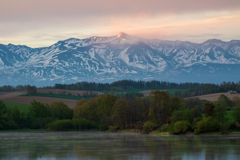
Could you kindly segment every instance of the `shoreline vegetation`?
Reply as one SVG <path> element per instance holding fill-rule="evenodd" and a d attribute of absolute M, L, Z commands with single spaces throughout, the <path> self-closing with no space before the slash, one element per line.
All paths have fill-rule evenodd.
<path fill-rule="evenodd" d="M 77 131 L 73 130 L 65 131 L 50 131 L 43 129 L 16 129 L 14 130 L 0 130 L 0 133 L 7 133 L 16 132 L 14 133 L 27 132 L 43 133 L 54 132 L 99 132 L 116 133 L 135 133 L 142 134 L 139 130 L 135 129 L 131 129 L 119 130 L 115 132 L 107 130 L 108 131 L 91 130 L 87 130 Z M 172 134 L 169 132 L 160 132 L 156 130 L 153 131 L 148 133 L 148 134 L 153 135 L 173 135 L 177 136 L 186 135 L 197 135 L 193 133 L 195 132 L 189 132 L 182 134 Z M 227 133 L 216 132 L 204 133 L 196 134 L 199 135 L 240 135 L 240 130 L 238 131 L 231 131 Z"/>
<path fill-rule="evenodd" d="M 164 81 L 158 81 L 154 80 L 150 81 L 144 81 L 124 80 L 121 80 L 110 83 L 106 83 L 84 82 L 78 82 L 70 84 L 57 84 L 57 83 L 53 86 L 43 86 L 42 89 L 54 89 L 78 91 L 84 91 L 86 95 L 81 95 L 82 97 L 91 95 L 92 97 L 94 91 L 97 95 L 99 91 L 105 94 L 112 94 L 112 92 L 137 92 L 149 90 L 167 90 L 171 96 L 176 96 L 185 98 L 215 93 L 219 93 L 228 92 L 232 94 L 240 93 L 240 82 L 223 82 L 219 84 L 205 83 L 192 83 L 188 82 L 182 83 L 175 83 Z M 20 91 L 27 90 L 28 93 L 36 93 L 37 87 L 28 85 L 19 85 L 15 86 L 5 85 L 0 87 L 0 94 L 3 92 Z M 74 96 L 80 96 L 79 94 Z M 92 95 L 91 94 L 92 91 Z"/>
<path fill-rule="evenodd" d="M 81 100 L 77 100 L 74 109 L 70 108 L 67 104 L 61 101 L 53 101 L 50 103 L 43 103 L 33 100 L 28 108 L 24 110 L 20 110 L 17 106 L 13 107 L 9 107 L 7 103 L 0 101 L 0 130 L 7 130 L 12 131 L 20 129 L 27 131 L 35 130 L 58 131 L 78 131 L 93 130 L 113 132 L 137 132 L 145 134 L 196 134 L 194 135 L 213 133 L 223 134 L 234 133 L 240 131 L 240 97 L 236 96 L 230 99 L 222 93 L 215 102 L 203 101 L 198 98 L 189 98 L 185 99 L 180 96 L 171 96 L 166 90 L 152 90 L 147 97 L 141 93 L 131 92 L 117 95 L 112 89 L 111 93 L 107 92 L 98 96 L 95 92 L 91 92 L 89 99 L 82 98 Z M 51 93 L 37 93 L 37 88 L 34 86 L 27 86 L 28 95 L 56 95 Z M 70 94 L 66 96 L 74 96 Z"/>

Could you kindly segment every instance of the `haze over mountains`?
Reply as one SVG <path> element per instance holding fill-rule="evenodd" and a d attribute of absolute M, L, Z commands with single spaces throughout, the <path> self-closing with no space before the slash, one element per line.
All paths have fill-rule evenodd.
<path fill-rule="evenodd" d="M 71 38 L 63 41 L 60 41 L 48 47 L 40 48 L 32 48 L 25 46 L 9 44 L 7 45 L 0 44 L 0 76 L 1 78 L 0 85 L 34 84 L 38 86 L 49 85 L 56 83 L 73 83 L 79 81 L 110 82 L 123 79 L 142 80 L 154 80 L 177 82 L 204 82 L 219 83 L 223 81 L 240 81 L 240 40 L 233 40 L 229 42 L 225 42 L 217 39 L 212 39 L 200 44 L 180 41 L 167 41 L 155 39 L 144 39 L 131 36 L 125 33 L 119 33 L 118 35 L 109 37 L 93 37 L 82 39 Z"/>

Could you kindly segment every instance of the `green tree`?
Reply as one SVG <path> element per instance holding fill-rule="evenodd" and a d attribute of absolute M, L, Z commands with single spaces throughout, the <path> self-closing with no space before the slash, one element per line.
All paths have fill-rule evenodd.
<path fill-rule="evenodd" d="M 170 100 L 170 96 L 166 93 L 168 92 L 163 91 L 155 90 L 157 91 L 152 91 L 150 92 L 150 96 L 152 96 L 151 104 L 151 108 L 152 108 L 154 114 L 156 114 L 158 118 L 158 122 L 159 126 L 166 123 L 171 115 L 172 114 L 172 110 Z"/>
<path fill-rule="evenodd" d="M 21 120 L 21 117 L 20 112 L 16 106 L 12 109 L 12 118 L 15 123 L 20 124 Z"/>
<path fill-rule="evenodd" d="M 234 102 L 229 99 L 228 97 L 223 94 L 221 94 L 219 98 L 218 99 L 218 100 L 222 106 L 228 108 L 226 109 L 230 109 L 234 106 Z"/>
<path fill-rule="evenodd" d="M 4 117 L 4 116 L 7 112 L 7 108 L 5 104 L 4 105 L 3 101 L 0 100 L 0 119 Z"/>
<path fill-rule="evenodd" d="M 37 89 L 36 86 L 32 86 L 28 85 L 27 88 L 27 92 L 28 94 L 32 94 L 37 93 Z"/>
<path fill-rule="evenodd" d="M 198 98 L 187 98 L 186 101 L 186 106 L 187 104 L 188 108 L 191 108 L 189 109 L 196 107 L 194 106 L 199 106 L 201 109 L 203 105 L 203 102 Z"/>
<path fill-rule="evenodd" d="M 114 105 L 117 99 L 117 97 L 112 95 L 103 95 L 97 98 L 97 106 L 98 106 L 97 110 L 97 114 L 100 120 L 100 123 L 105 124 L 103 125 L 110 126 L 111 124 L 111 113 Z"/>
<path fill-rule="evenodd" d="M 77 99 L 76 104 L 74 108 L 74 117 L 76 118 L 78 114 L 79 110 L 78 108 L 85 103 L 88 102 L 87 100 L 83 99 L 79 100 L 78 101 Z"/>
<path fill-rule="evenodd" d="M 6 129 L 4 130 L 16 128 L 16 126 L 14 122 L 8 118 L 6 114 L 7 112 L 7 108 L 5 104 L 0 100 L 0 130 Z"/>
<path fill-rule="evenodd" d="M 237 106 L 236 106 L 232 112 L 232 116 L 233 115 L 235 121 L 239 124 L 240 124 L 240 105 L 239 105 Z"/>
<path fill-rule="evenodd" d="M 29 108 L 30 114 L 32 114 L 33 117 L 42 118 L 51 116 L 50 115 L 50 111 L 48 109 L 43 103 L 35 101 L 34 99 L 31 103 L 31 107 Z"/>
<path fill-rule="evenodd" d="M 129 99 L 128 103 L 130 107 L 129 123 L 133 124 L 132 125 L 132 127 L 138 125 L 136 124 L 144 121 L 143 114 L 147 108 L 147 107 L 144 103 L 144 98 L 135 97 L 134 99 Z"/>
<path fill-rule="evenodd" d="M 52 102 L 51 102 L 49 106 L 51 110 L 51 114 L 53 118 L 64 119 L 72 119 L 73 115 L 73 110 L 68 107 L 64 102 L 60 101 L 54 101 Z"/>
<path fill-rule="evenodd" d="M 79 106 L 77 110 L 78 110 L 76 115 L 75 118 L 84 118 L 91 121 L 98 122 L 99 122 L 99 119 L 97 113 L 97 109 L 98 107 L 97 102 L 97 98 L 91 98 L 88 102 L 84 103 L 80 106 Z"/>
<path fill-rule="evenodd" d="M 120 128 L 125 128 L 127 120 L 127 116 L 129 112 L 130 107 L 129 106 L 126 100 L 122 99 L 117 99 L 113 107 L 111 114 L 112 120 L 115 127 Z"/>
<path fill-rule="evenodd" d="M 172 110 L 178 110 L 182 108 L 183 106 L 183 105 L 180 98 L 176 96 L 172 96 L 170 99 L 171 105 Z"/>
<path fill-rule="evenodd" d="M 213 116 L 214 108 L 214 107 L 213 103 L 209 102 L 205 102 L 204 104 L 204 108 L 205 116 L 208 117 L 209 116 Z"/>
<path fill-rule="evenodd" d="M 222 102 L 217 102 L 214 109 L 213 113 L 213 117 L 219 121 L 219 122 L 223 124 L 223 123 L 227 121 L 226 114 L 227 114 L 226 110 L 227 112 L 226 106 L 219 104 Z"/>

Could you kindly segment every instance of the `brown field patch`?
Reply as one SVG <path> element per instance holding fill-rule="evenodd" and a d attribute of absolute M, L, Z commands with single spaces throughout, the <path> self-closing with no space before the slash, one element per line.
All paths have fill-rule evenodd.
<path fill-rule="evenodd" d="M 53 101 L 62 101 L 67 104 L 70 108 L 74 108 L 75 105 L 77 100 L 71 99 L 60 98 L 50 97 L 31 96 L 19 96 L 27 93 L 26 89 L 25 91 L 21 91 L 7 92 L 0 93 L 0 100 L 8 102 L 18 103 L 23 104 L 30 105 L 33 100 L 44 103 L 50 103 Z M 87 91 L 72 90 L 54 89 L 37 89 L 37 92 L 40 93 L 47 93 L 51 92 L 54 94 L 60 94 L 64 92 L 66 96 L 69 92 L 70 93 L 73 95 L 78 96 L 78 94 L 81 94 Z M 98 95 L 104 94 L 102 92 L 98 92 Z"/>
<path fill-rule="evenodd" d="M 0 99 L 5 98 L 13 97 L 23 95 L 21 94 L 26 94 L 27 92 L 25 89 L 24 91 L 20 91 L 8 92 L 4 92 L 0 93 Z"/>
<path fill-rule="evenodd" d="M 195 98 L 204 99 L 210 101 L 217 101 L 221 94 L 223 94 L 227 96 L 227 97 L 231 99 L 235 96 L 236 96 L 240 97 L 240 94 L 231 94 L 227 92 L 225 93 L 217 93 L 204 95 L 191 97 L 191 98 Z"/>

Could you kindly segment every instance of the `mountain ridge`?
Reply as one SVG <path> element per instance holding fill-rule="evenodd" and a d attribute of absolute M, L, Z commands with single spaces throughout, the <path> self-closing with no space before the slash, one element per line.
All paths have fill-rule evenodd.
<path fill-rule="evenodd" d="M 17 84 L 26 83 L 38 85 L 48 85 L 56 83 L 72 83 L 78 81 L 84 81 L 109 82 L 117 80 L 132 78 L 134 80 L 150 80 L 154 79 L 159 80 L 179 82 L 184 82 L 188 81 L 195 82 L 204 82 L 219 83 L 222 81 L 238 81 L 240 78 L 237 74 L 240 70 L 235 66 L 240 66 L 240 40 L 232 40 L 228 42 L 215 39 L 211 39 L 201 43 L 194 43 L 187 41 L 168 41 L 152 39 L 146 39 L 135 37 L 122 32 L 114 36 L 106 37 L 99 37 L 95 36 L 83 39 L 71 38 L 57 42 L 49 47 L 33 48 L 23 45 L 16 45 L 10 44 L 6 45 L 0 44 L 0 74 L 2 78 L 2 85 L 7 84 Z M 226 77 L 221 77 L 220 73 L 228 76 Z"/>

